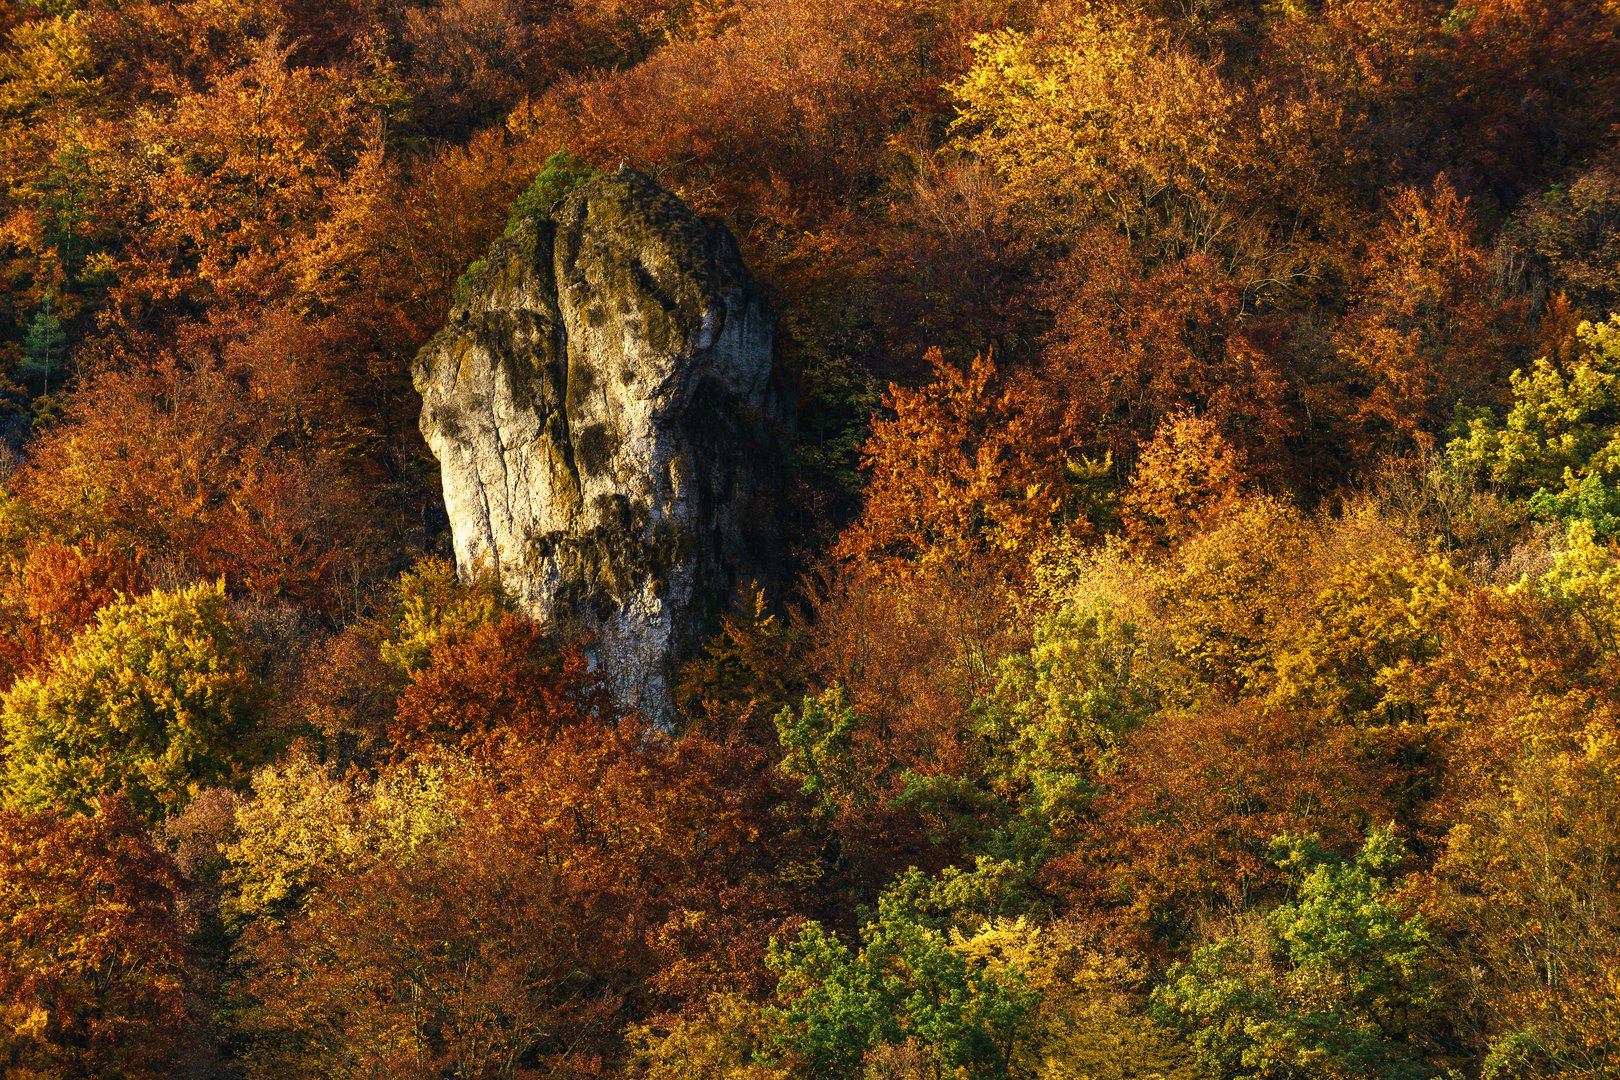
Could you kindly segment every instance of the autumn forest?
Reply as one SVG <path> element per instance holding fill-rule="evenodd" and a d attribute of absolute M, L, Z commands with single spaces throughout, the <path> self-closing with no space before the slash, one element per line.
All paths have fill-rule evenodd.
<path fill-rule="evenodd" d="M 0 5 L 0 1064 L 5 1078 L 639 1078 L 643 1080 L 1281 1080 L 1620 1076 L 1620 3 L 1598 0 L 15 0 Z M 458 565 L 412 359 L 492 277 L 484 256 L 575 191 L 633 170 L 730 232 L 770 313 L 783 442 L 757 572 L 720 598 L 670 680 L 672 719 L 625 705 L 584 638 L 539 620 L 494 577 Z"/>

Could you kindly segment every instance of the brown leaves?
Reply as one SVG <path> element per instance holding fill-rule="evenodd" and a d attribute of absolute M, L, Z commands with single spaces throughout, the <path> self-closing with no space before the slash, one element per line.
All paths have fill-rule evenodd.
<path fill-rule="evenodd" d="M 1129 538 L 1137 544 L 1173 544 L 1211 524 L 1240 498 L 1249 479 L 1241 456 L 1210 421 L 1188 412 L 1173 414 L 1160 424 L 1153 441 L 1143 450 L 1122 501 L 1121 512 Z"/>
<path fill-rule="evenodd" d="M 1052 268 L 1041 292 L 1055 315 L 1034 380 L 1045 399 L 1049 428 L 1091 453 L 1107 450 L 1126 458 L 1171 414 L 1190 408 L 1203 414 L 1257 461 L 1282 459 L 1284 442 L 1297 428 L 1274 326 L 1247 315 L 1240 284 L 1213 259 L 1202 255 L 1146 266 L 1121 237 L 1096 229 L 1078 239 L 1071 254 Z"/>
<path fill-rule="evenodd" d="M 142 113 L 120 137 L 126 157 L 118 173 L 120 200 L 108 208 L 130 243 L 119 261 L 119 297 L 136 308 L 150 302 L 269 299 L 284 288 L 293 249 L 307 238 L 360 149 L 364 126 L 345 85 L 334 73 L 295 66 L 288 47 L 272 38 L 259 42 L 240 67 L 216 75 L 202 92 L 176 86 L 173 108 Z"/>
<path fill-rule="evenodd" d="M 178 912 L 179 875 L 168 857 L 157 850 L 121 802 L 107 799 L 89 816 L 57 812 L 30 814 L 0 810 L 0 1010 L 5 1029 L 0 1042 L 9 1065 L 43 1075 L 165 1077 L 199 1051 L 198 1032 L 188 1004 L 187 950 Z"/>
<path fill-rule="evenodd" d="M 560 649 L 537 624 L 510 612 L 463 635 L 449 637 L 433 647 L 428 667 L 415 673 L 400 697 L 388 734 L 398 755 L 408 755 L 434 745 L 454 747 L 468 753 L 490 749 L 507 740 L 544 742 L 569 725 L 608 721 L 615 714 L 605 691 L 591 672 L 583 650 L 577 645 Z"/>
<path fill-rule="evenodd" d="M 1488 253 L 1474 238 L 1475 227 L 1467 204 L 1441 175 L 1430 194 L 1407 188 L 1397 194 L 1382 228 L 1373 239 L 1359 300 L 1338 329 L 1337 346 L 1365 393 L 1352 419 L 1366 446 L 1405 449 L 1414 445 L 1428 449 L 1456 403 L 1477 401 L 1503 378 L 1507 362 L 1523 343 L 1522 304 L 1496 294 Z"/>
<path fill-rule="evenodd" d="M 1389 819 L 1382 788 L 1386 778 L 1381 767 L 1358 757 L 1344 732 L 1291 713 L 1267 713 L 1249 704 L 1151 720 L 1119 750 L 1120 769 L 1105 778 L 1095 806 L 1096 817 L 1076 851 L 1053 862 L 1046 873 L 1054 887 L 1079 891 L 1094 902 L 1118 904 L 1127 924 L 1174 935 L 1207 907 L 1223 904 L 1238 907 L 1253 902 L 1254 894 L 1281 883 L 1280 871 L 1267 858 L 1268 843 L 1277 834 L 1319 832 L 1330 848 L 1353 849 L 1365 828 Z"/>
<path fill-rule="evenodd" d="M 859 524 L 838 541 L 834 556 L 899 569 L 907 564 L 964 564 L 982 557 L 1003 563 L 1045 532 L 1064 505 L 1049 447 L 1026 447 L 1018 437 L 1017 386 L 1001 381 L 990 357 L 977 357 L 965 370 L 947 362 L 936 349 L 930 355 L 935 381 L 913 390 L 892 385 L 884 402 L 894 416 L 876 421 L 862 457 L 870 475 L 866 512 Z M 1029 465 L 1046 466 L 1032 476 Z"/>
<path fill-rule="evenodd" d="M 135 369 L 104 372 L 79 391 L 69 418 L 36 442 L 30 468 L 19 484 L 24 498 L 46 523 L 65 536 L 97 534 L 129 544 L 144 560 L 167 563 L 185 574 L 226 578 L 230 586 L 324 604 L 342 603 L 334 591 L 340 575 L 365 558 L 368 499 L 348 473 L 365 434 L 348 426 L 337 403 L 318 385 L 309 354 L 319 347 L 302 324 L 285 312 L 269 312 L 262 318 L 195 329 L 175 351 L 162 353 Z"/>
<path fill-rule="evenodd" d="M 770 610 L 764 589 L 754 582 L 737 592 L 731 610 L 722 616 L 720 628 L 707 642 L 702 655 L 686 663 L 674 694 L 688 725 L 687 731 L 721 742 L 749 742 L 759 745 L 774 745 L 776 735 L 771 719 L 802 684 L 801 658 L 803 632 Z"/>
<path fill-rule="evenodd" d="M 788 793 L 757 755 L 690 738 L 671 742 L 636 726 L 581 723 L 565 727 L 543 744 L 508 744 L 471 771 L 452 772 L 447 802 L 456 823 L 448 834 L 324 883 L 285 927 L 262 924 L 250 932 L 249 1029 L 255 1034 L 254 1075 L 302 1075 L 335 1058 L 393 1075 L 488 1074 L 596 1075 L 604 1057 L 616 1053 L 619 1026 L 655 1002 L 677 1003 L 717 985 L 755 979 L 765 938 L 791 905 L 781 869 L 805 854 L 779 811 Z"/>

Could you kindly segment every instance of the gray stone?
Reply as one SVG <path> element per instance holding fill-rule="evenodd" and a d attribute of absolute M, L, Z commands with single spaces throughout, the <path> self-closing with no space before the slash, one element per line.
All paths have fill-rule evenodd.
<path fill-rule="evenodd" d="M 772 377 L 772 322 L 728 230 L 705 221 L 647 177 L 624 170 L 594 178 L 560 201 L 547 216 L 521 220 L 496 242 L 444 329 L 421 350 L 412 369 L 422 399 L 421 430 L 438 460 L 459 571 L 465 576 L 492 570 L 528 616 L 568 634 L 591 634 L 591 654 L 619 699 L 661 723 L 669 722 L 674 668 L 702 637 L 707 621 L 740 580 L 758 571 L 757 539 L 787 422 Z"/>

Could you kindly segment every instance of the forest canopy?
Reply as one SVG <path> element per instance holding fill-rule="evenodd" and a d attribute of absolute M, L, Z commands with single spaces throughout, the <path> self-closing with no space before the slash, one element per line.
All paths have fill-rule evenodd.
<path fill-rule="evenodd" d="M 22 0 L 0 6 L 0 1061 L 5 1077 L 639 1077 L 645 1080 L 1103 1080 L 1620 1077 L 1620 4 L 1585 0 Z M 741 589 L 681 670 L 669 726 L 616 702 L 581 639 L 531 621 L 493 579 L 457 571 L 410 362 L 476 281 L 490 243 L 594 174 L 638 170 L 732 231 L 776 318 L 776 360 L 796 417 L 773 572 Z"/>

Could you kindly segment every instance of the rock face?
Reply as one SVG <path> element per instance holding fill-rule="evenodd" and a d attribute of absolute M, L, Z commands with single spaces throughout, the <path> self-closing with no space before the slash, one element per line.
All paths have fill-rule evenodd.
<path fill-rule="evenodd" d="M 768 489 L 787 423 L 772 381 L 772 324 L 729 231 L 704 221 L 647 177 L 623 170 L 596 177 L 560 201 L 547 216 L 522 220 L 493 246 L 445 328 L 419 352 L 412 374 L 424 401 L 420 427 L 439 463 L 458 567 L 463 577 L 491 569 L 530 617 L 567 632 L 592 634 L 592 655 L 619 699 L 661 723 L 669 722 L 674 665 L 701 640 L 708 619 L 741 579 L 756 571 L 759 533 L 768 527 Z"/>

